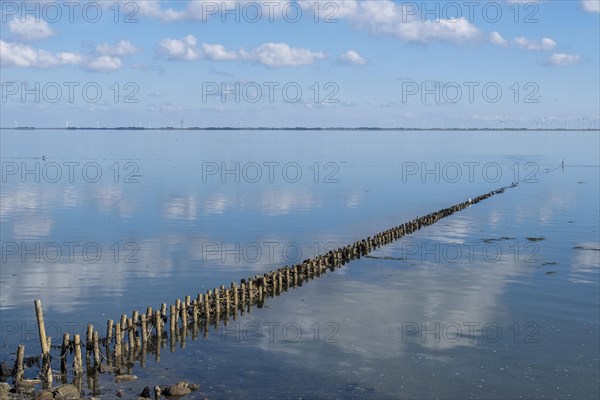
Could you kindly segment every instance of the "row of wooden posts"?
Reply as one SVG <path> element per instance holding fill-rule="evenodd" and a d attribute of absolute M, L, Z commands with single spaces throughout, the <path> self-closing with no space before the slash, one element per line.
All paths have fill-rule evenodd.
<path fill-rule="evenodd" d="M 74 334 L 72 341 L 68 332 L 63 335 L 60 358 L 61 366 L 61 377 L 66 378 L 68 368 L 67 355 L 73 353 L 72 369 L 75 377 L 83 374 L 82 346 L 85 350 L 86 367 L 88 374 L 92 371 L 119 371 L 122 364 L 130 372 L 138 350 L 141 350 L 142 366 L 145 362 L 145 355 L 150 348 L 159 360 L 167 321 L 172 352 L 176 341 L 180 339 L 183 347 L 189 328 L 195 340 L 199 326 L 203 323 L 205 337 L 212 322 L 216 328 L 222 319 L 226 325 L 230 317 L 237 318 L 239 312 L 249 311 L 255 305 L 261 307 L 267 296 L 275 296 L 310 279 L 320 276 L 328 270 L 333 270 L 352 260 L 365 256 L 380 246 L 388 244 L 482 200 L 505 191 L 502 188 L 424 216 L 349 245 L 289 267 L 285 267 L 235 283 L 198 294 L 194 300 L 187 295 L 182 302 L 179 298 L 169 308 L 165 302 L 156 310 L 149 306 L 144 314 L 134 310 L 131 316 L 123 314 L 120 321 L 107 320 L 106 337 L 101 339 L 91 323 L 87 328 L 84 348 L 79 334 Z M 42 370 L 40 375 L 46 384 L 52 384 L 51 351 L 51 338 L 46 336 L 41 300 L 34 300 L 42 357 Z M 23 379 L 25 347 L 21 343 L 18 347 L 13 373 L 14 383 Z M 100 345 L 105 345 L 105 355 L 100 352 Z M 108 363 L 105 368 L 102 363 L 103 359 Z"/>

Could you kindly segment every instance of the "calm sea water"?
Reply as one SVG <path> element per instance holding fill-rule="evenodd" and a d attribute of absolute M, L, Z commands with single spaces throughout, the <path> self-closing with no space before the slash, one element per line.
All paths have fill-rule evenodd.
<path fill-rule="evenodd" d="M 107 319 L 165 303 L 300 261 L 518 180 L 520 186 L 480 203 L 281 296 L 267 300 L 265 306 L 211 331 L 207 339 L 190 340 L 172 353 L 164 349 L 160 361 L 133 368 L 139 380 L 118 385 L 132 396 L 145 386 L 187 380 L 201 384 L 198 397 L 221 398 L 595 398 L 599 396 L 600 309 L 599 132 L 378 132 L 8 131 L 0 131 L 2 166 L 0 304 L 0 360 L 12 362 L 17 345 L 25 342 L 28 356 L 38 354 L 33 299 L 43 302 L 48 333 L 56 344 L 64 332 L 82 333 L 90 321 L 104 331 Z M 112 398 L 117 388 L 109 377 L 101 378 L 101 396 Z"/>

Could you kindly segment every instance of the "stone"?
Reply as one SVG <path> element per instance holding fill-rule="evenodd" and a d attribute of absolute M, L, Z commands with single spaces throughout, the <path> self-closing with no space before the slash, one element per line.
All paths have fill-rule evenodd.
<path fill-rule="evenodd" d="M 55 398 L 64 400 L 79 399 L 80 397 L 80 392 L 77 387 L 71 384 L 67 384 L 59 387 L 54 390 Z"/>
<path fill-rule="evenodd" d="M 36 395 L 36 400 L 50 400 L 54 398 L 54 395 L 52 391 L 50 390 L 44 390 L 42 391 Z"/>

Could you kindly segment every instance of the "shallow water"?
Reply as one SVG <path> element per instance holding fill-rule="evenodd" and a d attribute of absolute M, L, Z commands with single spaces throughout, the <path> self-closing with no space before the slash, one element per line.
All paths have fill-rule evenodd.
<path fill-rule="evenodd" d="M 25 342 L 28 356 L 39 352 L 32 299 L 42 299 L 48 333 L 56 344 L 64 332 L 81 333 L 90 321 L 104 331 L 106 320 L 167 302 L 287 265 L 368 236 L 420 216 L 519 180 L 519 187 L 493 197 L 280 296 L 210 333 L 207 340 L 188 338 L 184 349 L 163 349 L 159 364 L 148 357 L 146 368 L 133 368 L 140 380 L 118 385 L 137 394 L 144 386 L 188 380 L 201 384 L 200 397 L 268 398 L 297 397 L 320 398 L 597 398 L 599 394 L 599 331 L 600 265 L 598 132 L 173 132 L 1 131 L 2 178 L 1 205 L 2 260 L 0 282 L 1 360 L 13 360 L 17 344 Z M 115 386 L 106 376 L 99 391 L 106 397 L 114 396 Z"/>

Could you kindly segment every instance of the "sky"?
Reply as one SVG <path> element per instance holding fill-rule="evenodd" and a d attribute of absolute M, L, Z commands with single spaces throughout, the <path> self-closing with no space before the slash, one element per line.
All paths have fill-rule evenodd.
<path fill-rule="evenodd" d="M 1 1 L 0 41 L 1 127 L 33 127 L 265 127 L 500 128 L 600 128 L 600 0 L 393 1 L 351 0 L 340 1 L 228 0 L 153 1 L 149 0 L 63 1 Z"/>

